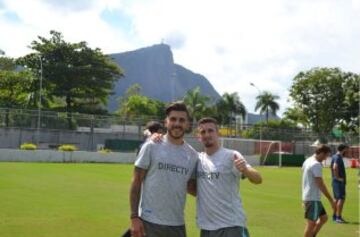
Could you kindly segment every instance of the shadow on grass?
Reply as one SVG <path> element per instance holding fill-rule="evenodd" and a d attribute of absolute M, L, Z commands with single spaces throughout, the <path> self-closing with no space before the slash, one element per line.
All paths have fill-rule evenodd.
<path fill-rule="evenodd" d="M 342 223 L 338 223 L 334 221 L 331 222 L 334 223 L 336 225 L 360 225 L 360 222 L 358 221 L 347 221 Z"/>
<path fill-rule="evenodd" d="M 348 221 L 344 223 L 341 224 L 350 225 L 360 225 L 360 222 L 355 222 L 357 221 L 354 222 Z"/>

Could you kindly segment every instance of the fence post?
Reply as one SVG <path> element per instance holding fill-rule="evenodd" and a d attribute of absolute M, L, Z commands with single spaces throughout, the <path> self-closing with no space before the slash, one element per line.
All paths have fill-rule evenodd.
<path fill-rule="evenodd" d="M 88 148 L 90 151 L 94 151 L 94 115 L 91 115 L 90 118 L 90 140 L 91 138 L 90 142 L 91 140 L 90 145 L 90 149 Z"/>
<path fill-rule="evenodd" d="M 282 165 L 282 143 L 280 140 L 279 145 L 279 166 L 281 169 Z"/>

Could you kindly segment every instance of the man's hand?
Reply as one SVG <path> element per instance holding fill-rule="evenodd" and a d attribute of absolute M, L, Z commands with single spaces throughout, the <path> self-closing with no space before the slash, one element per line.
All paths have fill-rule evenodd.
<path fill-rule="evenodd" d="M 136 217 L 131 219 L 131 233 L 133 237 L 143 237 L 145 236 L 145 232 L 142 220 L 140 218 Z"/>
<path fill-rule="evenodd" d="M 262 178 L 259 172 L 253 168 L 249 166 L 248 165 L 246 161 L 241 155 L 239 156 L 235 153 L 233 157 L 234 163 L 235 168 L 240 171 L 244 177 L 248 178 L 249 181 L 254 184 L 258 184 L 262 183 Z"/>
<path fill-rule="evenodd" d="M 241 172 L 243 173 L 243 172 L 247 170 L 247 166 L 245 165 L 247 165 L 245 159 L 242 157 L 240 157 L 235 154 L 234 154 L 233 158 L 234 160 L 234 164 L 237 169 Z"/>
<path fill-rule="evenodd" d="M 150 138 L 151 140 L 152 141 L 156 143 L 158 143 L 162 142 L 163 134 L 159 133 L 153 133 Z"/>

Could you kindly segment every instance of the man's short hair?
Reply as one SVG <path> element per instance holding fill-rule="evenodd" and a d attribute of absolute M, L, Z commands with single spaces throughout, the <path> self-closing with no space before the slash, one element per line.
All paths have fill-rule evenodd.
<path fill-rule="evenodd" d="M 331 153 L 331 148 L 328 146 L 324 144 L 319 144 L 321 145 L 318 145 L 315 151 L 315 155 L 316 153 L 317 155 L 323 153 L 327 154 L 330 153 Z"/>
<path fill-rule="evenodd" d="M 345 144 L 340 144 L 337 148 L 338 151 L 341 152 L 346 149 L 349 148 L 349 145 Z"/>
<path fill-rule="evenodd" d="M 216 125 L 217 128 L 218 124 L 217 120 L 211 117 L 206 117 L 201 119 L 198 121 L 198 126 L 202 124 L 208 123 L 212 123 Z"/>
<path fill-rule="evenodd" d="M 182 101 L 177 101 L 172 103 L 167 106 L 165 112 L 167 117 L 172 111 L 177 111 L 186 112 L 188 119 L 190 116 L 188 110 L 184 102 Z"/>
<path fill-rule="evenodd" d="M 150 131 L 151 135 L 152 134 L 159 131 L 161 129 L 163 129 L 163 127 L 161 123 L 157 121 L 151 121 L 146 124 L 146 129 Z"/>

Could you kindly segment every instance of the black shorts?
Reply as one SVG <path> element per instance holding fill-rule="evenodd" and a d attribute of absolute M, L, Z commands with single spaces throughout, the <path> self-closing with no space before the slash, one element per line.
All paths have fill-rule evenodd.
<path fill-rule="evenodd" d="M 345 200 L 346 193 L 345 184 L 344 182 L 336 181 L 338 180 L 333 180 L 332 185 L 334 198 L 337 200 L 341 199 L 344 200 Z"/>
<path fill-rule="evenodd" d="M 200 237 L 250 237 L 249 233 L 246 227 L 235 226 L 233 227 L 229 227 L 223 228 L 216 230 L 203 230 L 202 228 L 201 232 Z"/>
<path fill-rule="evenodd" d="M 304 202 L 305 208 L 305 219 L 311 220 L 312 221 L 316 221 L 318 220 L 320 216 L 326 215 L 326 212 L 321 202 L 319 201 L 306 201 Z"/>
<path fill-rule="evenodd" d="M 145 231 L 146 237 L 186 237 L 186 234 L 185 225 L 179 226 L 173 226 L 161 225 L 148 222 L 143 220 L 144 227 Z"/>

